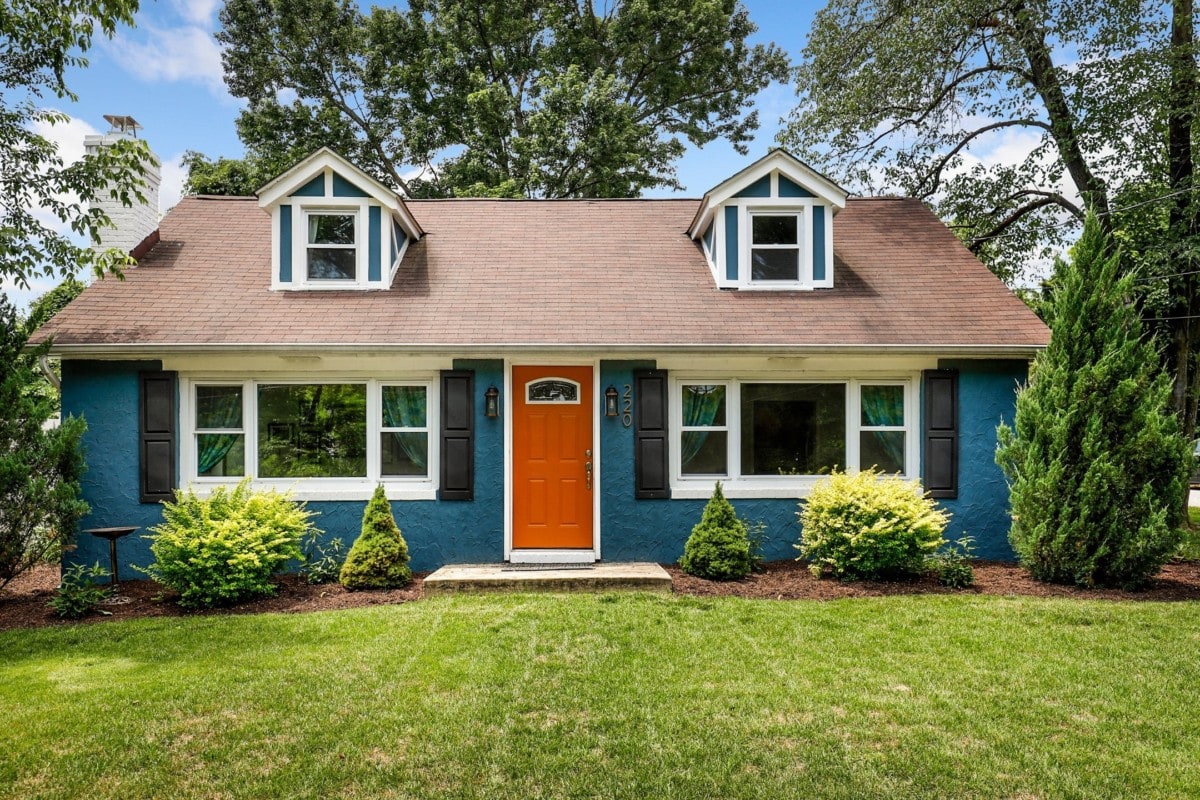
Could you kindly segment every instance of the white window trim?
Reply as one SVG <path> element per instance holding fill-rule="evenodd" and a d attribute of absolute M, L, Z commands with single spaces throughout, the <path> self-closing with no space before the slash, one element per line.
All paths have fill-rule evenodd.
<path fill-rule="evenodd" d="M 778 197 L 777 176 L 772 176 L 772 197 L 730 199 L 717 208 L 714 215 L 715 232 L 710 265 L 718 287 L 751 291 L 806 291 L 834 287 L 833 231 L 833 207 L 818 198 Z M 798 281 L 752 281 L 751 276 L 751 216 L 755 213 L 779 214 L 796 212 L 800 217 L 800 272 Z M 825 266 L 825 278 L 819 281 L 814 279 L 814 238 L 813 209 L 816 205 L 825 208 L 824 238 Z M 736 207 L 738 254 L 737 277 L 732 279 L 726 277 L 727 235 L 724 207 Z M 709 252 L 701 237 L 703 251 Z"/>
<path fill-rule="evenodd" d="M 438 427 L 436 416 L 439 407 L 439 382 L 436 375 L 421 374 L 384 379 L 349 376 L 273 376 L 237 381 L 225 376 L 192 375 L 180 378 L 180 412 L 179 465 L 182 485 L 189 486 L 201 496 L 205 496 L 218 486 L 233 486 L 245 476 L 202 477 L 198 475 L 195 419 L 197 386 L 242 386 L 246 475 L 258 476 L 258 447 L 257 386 L 262 385 L 297 384 L 361 384 L 367 386 L 367 418 L 366 443 L 367 473 L 365 477 L 313 478 L 252 478 L 252 486 L 256 489 L 290 491 L 295 499 L 308 501 L 369 500 L 377 485 L 382 484 L 389 500 L 436 500 L 440 449 L 434 435 Z M 417 385 L 426 387 L 427 414 L 426 420 L 429 437 L 427 476 L 382 476 L 381 471 L 380 435 L 383 431 L 381 389 L 385 385 Z"/>
<path fill-rule="evenodd" d="M 804 209 L 780 208 L 747 208 L 746 215 L 747 242 L 743 262 L 746 273 L 743 279 L 755 288 L 767 288 L 780 287 L 808 289 L 812 283 L 811 233 L 807 230 L 809 221 L 808 217 L 811 212 L 806 213 Z M 774 280 L 766 279 L 754 280 L 753 275 L 753 253 L 755 249 L 772 250 L 795 251 L 797 256 L 797 278 L 793 280 Z M 756 216 L 787 217 L 794 217 L 797 225 L 797 241 L 793 244 L 754 244 L 753 239 L 753 221 Z M 806 251 L 805 242 L 810 242 Z"/>
<path fill-rule="evenodd" d="M 854 473 L 860 470 L 860 431 L 880 429 L 861 425 L 861 386 L 866 385 L 900 385 L 904 387 L 905 423 L 905 470 L 901 477 L 907 481 L 920 477 L 919 406 L 919 374 L 869 376 L 819 375 L 792 376 L 743 374 L 716 376 L 709 373 L 693 374 L 671 374 L 669 413 L 670 434 L 669 450 L 672 497 L 678 499 L 702 499 L 711 496 L 714 482 L 721 481 L 725 495 L 731 498 L 805 498 L 822 476 L 749 476 L 740 474 L 741 430 L 741 385 L 749 383 L 802 384 L 841 384 L 845 386 L 846 418 L 845 442 L 847 471 Z M 684 476 L 681 471 L 682 386 L 696 384 L 726 385 L 727 474 L 723 476 Z"/>

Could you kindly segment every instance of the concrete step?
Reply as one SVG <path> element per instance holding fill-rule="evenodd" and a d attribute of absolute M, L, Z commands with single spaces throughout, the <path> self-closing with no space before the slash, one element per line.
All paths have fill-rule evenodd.
<path fill-rule="evenodd" d="M 444 566 L 425 578 L 423 585 L 426 594 L 498 590 L 517 591 L 602 591 L 624 589 L 671 591 L 671 577 L 658 563 L 599 563 L 592 565 L 511 565 L 507 564 L 453 565 Z"/>

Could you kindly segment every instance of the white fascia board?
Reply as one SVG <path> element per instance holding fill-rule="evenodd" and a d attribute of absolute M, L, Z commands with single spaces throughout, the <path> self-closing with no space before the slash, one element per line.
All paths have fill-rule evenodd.
<path fill-rule="evenodd" d="M 388 209 L 396 220 L 411 238 L 420 240 L 424 232 L 403 201 L 396 193 L 329 148 L 323 147 L 303 160 L 291 169 L 271 181 L 257 192 L 260 208 L 268 210 L 277 205 L 306 183 L 327 170 L 332 170 L 361 189 Z"/>
<path fill-rule="evenodd" d="M 864 344 L 848 345 L 826 344 L 791 346 L 775 344 L 748 345 L 657 343 L 610 344 L 598 343 L 555 344 L 541 343 L 493 343 L 489 344 L 447 343 L 402 344 L 402 343 L 359 342 L 267 343 L 243 342 L 219 343 L 98 344 L 51 345 L 50 354 L 59 357 L 97 360 L 138 358 L 159 359 L 169 354 L 190 353 L 201 354 L 248 353 L 252 352 L 313 355 L 363 352 L 405 354 L 449 354 L 482 358 L 502 358 L 516 353 L 555 354 L 592 354 L 605 360 L 640 358 L 657 354 L 731 354 L 799 357 L 813 355 L 926 355 L 944 358 L 1031 358 L 1046 347 L 1042 345 L 986 344 L 982 345 L 948 344 Z"/>
<path fill-rule="evenodd" d="M 755 182 L 776 171 L 814 193 L 818 198 L 830 204 L 835 214 L 845 207 L 848 192 L 826 177 L 784 150 L 776 149 L 706 192 L 699 208 L 688 230 L 690 236 L 694 239 L 702 233 L 714 211 L 721 204 Z"/>

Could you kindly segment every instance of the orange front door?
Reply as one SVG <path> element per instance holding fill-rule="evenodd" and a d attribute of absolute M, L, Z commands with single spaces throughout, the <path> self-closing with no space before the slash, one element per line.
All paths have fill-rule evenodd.
<path fill-rule="evenodd" d="M 513 422 L 513 549 L 550 548 L 593 548 L 593 481 L 595 460 L 593 456 L 593 396 L 591 367 L 542 367 L 514 366 L 512 372 Z"/>

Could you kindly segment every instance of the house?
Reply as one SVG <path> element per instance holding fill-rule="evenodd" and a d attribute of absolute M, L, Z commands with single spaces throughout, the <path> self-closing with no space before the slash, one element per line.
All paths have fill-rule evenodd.
<path fill-rule="evenodd" d="M 320 150 L 249 198 L 185 197 L 139 247 L 140 264 L 123 280 L 98 280 L 38 334 L 62 360 L 63 412 L 87 418 L 86 527 L 155 524 L 176 486 L 205 491 L 251 474 L 256 486 L 288 489 L 320 514 L 315 523 L 329 535 L 353 540 L 372 488 L 383 483 L 419 571 L 452 562 L 675 560 L 718 479 L 743 518 L 765 523 L 764 557 L 791 558 L 798 538 L 797 503 L 823 472 L 871 467 L 920 479 L 954 516 L 949 535 L 971 534 L 982 557 L 1009 558 L 1006 484 L 993 460 L 996 424 L 1013 413 L 1014 391 L 1049 332 L 917 199 L 854 197 L 783 150 L 774 150 L 696 200 L 413 200 L 402 198 L 330 150 Z M 151 561 L 146 540 L 122 541 L 122 568 Z M 105 559 L 104 543 L 84 536 L 74 560 Z"/>

